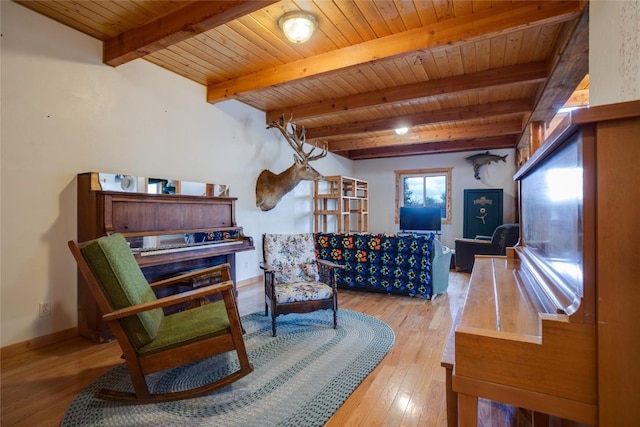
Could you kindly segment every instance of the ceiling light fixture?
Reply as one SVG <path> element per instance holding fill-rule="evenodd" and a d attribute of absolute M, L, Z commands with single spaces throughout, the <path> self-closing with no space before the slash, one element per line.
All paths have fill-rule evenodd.
<path fill-rule="evenodd" d="M 395 129 L 395 133 L 398 135 L 403 135 L 407 133 L 408 131 L 408 127 L 400 127 L 402 128 L 397 128 Z"/>
<path fill-rule="evenodd" d="M 280 27 L 287 38 L 290 41 L 297 44 L 303 43 L 309 40 L 317 25 L 317 21 L 314 15 L 301 11 L 297 11 L 293 12 L 289 12 L 282 16 L 278 21 Z"/>

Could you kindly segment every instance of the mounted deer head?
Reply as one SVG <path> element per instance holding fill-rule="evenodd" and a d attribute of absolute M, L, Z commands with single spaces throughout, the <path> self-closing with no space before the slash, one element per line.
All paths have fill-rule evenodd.
<path fill-rule="evenodd" d="M 324 148 L 320 154 L 312 155 L 316 147 L 313 147 L 309 152 L 305 153 L 303 147 L 306 132 L 303 126 L 299 131 L 296 125 L 289 120 L 285 122 L 283 114 L 280 119 L 269 124 L 266 129 L 275 128 L 280 130 L 289 144 L 295 152 L 294 157 L 294 164 L 280 174 L 275 174 L 268 170 L 264 169 L 258 177 L 256 185 L 256 204 L 261 210 L 266 211 L 273 209 L 284 195 L 296 187 L 301 180 L 319 180 L 325 178 L 307 163 L 326 156 L 327 152 Z"/>

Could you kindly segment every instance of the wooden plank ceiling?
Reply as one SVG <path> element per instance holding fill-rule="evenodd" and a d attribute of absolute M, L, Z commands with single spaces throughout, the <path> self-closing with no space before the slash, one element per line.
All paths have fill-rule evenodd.
<path fill-rule="evenodd" d="M 576 104 L 585 104 L 584 90 L 588 90 L 588 9 L 584 1 L 395 0 L 391 1 L 306 0 L 292 1 L 118 1 L 60 1 L 17 1 L 24 6 L 102 41 L 104 62 L 115 67 L 140 57 L 207 87 L 206 102 L 215 103 L 234 99 L 265 111 L 265 124 L 284 115 L 306 129 L 307 142 L 327 146 L 330 151 L 354 160 L 431 153 L 527 147 L 529 122 L 549 122 L 577 88 L 581 90 L 573 99 Z M 286 40 L 276 22 L 285 12 L 303 10 L 315 14 L 319 27 L 307 43 L 296 45 Z M 406 135 L 395 135 L 394 128 L 404 126 L 411 128 Z"/>

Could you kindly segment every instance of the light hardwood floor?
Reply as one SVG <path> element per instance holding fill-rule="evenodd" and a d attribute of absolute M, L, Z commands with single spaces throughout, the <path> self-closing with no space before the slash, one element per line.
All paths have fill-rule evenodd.
<path fill-rule="evenodd" d="M 433 300 L 340 290 L 340 307 L 366 313 L 381 319 L 393 328 L 396 338 L 394 346 L 385 358 L 354 392 L 325 426 L 446 426 L 445 373 L 440 364 L 443 347 L 452 324 L 453 315 L 462 306 L 468 285 L 469 274 L 451 272 L 448 293 Z M 116 343 L 96 344 L 81 338 L 74 338 L 56 344 L 33 350 L 1 361 L 1 426 L 45 426 L 58 425 L 67 408 L 77 394 L 95 379 L 121 362 L 119 349 Z M 240 288 L 238 300 L 241 314 L 264 310 L 262 284 Z M 485 425 L 509 425 L 500 420 Z"/>

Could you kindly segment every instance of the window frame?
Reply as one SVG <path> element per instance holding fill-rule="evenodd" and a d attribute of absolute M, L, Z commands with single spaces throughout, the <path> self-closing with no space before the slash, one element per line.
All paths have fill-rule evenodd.
<path fill-rule="evenodd" d="M 444 176 L 446 179 L 446 218 L 442 218 L 442 224 L 451 224 L 452 220 L 451 210 L 452 208 L 451 194 L 452 182 L 452 167 L 450 168 L 433 168 L 421 169 L 399 170 L 395 170 L 395 223 L 399 224 L 399 209 L 403 204 L 403 197 L 400 196 L 404 193 L 402 182 L 403 177 L 408 176 L 421 176 L 425 177 L 432 176 Z"/>

